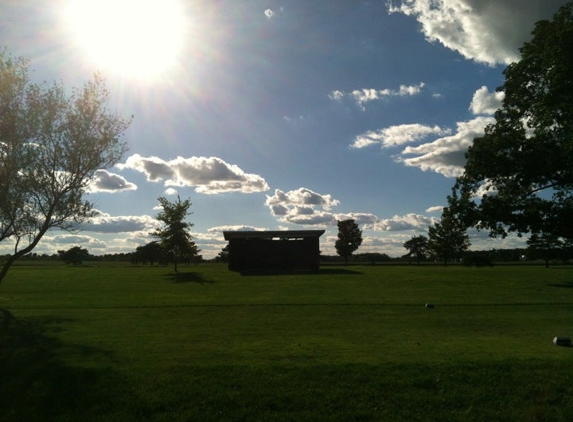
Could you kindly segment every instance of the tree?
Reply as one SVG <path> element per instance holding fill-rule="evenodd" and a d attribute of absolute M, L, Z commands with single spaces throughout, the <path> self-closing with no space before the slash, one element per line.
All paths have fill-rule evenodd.
<path fill-rule="evenodd" d="M 409 249 L 408 257 L 415 257 L 418 265 L 420 265 L 420 261 L 427 258 L 429 254 L 428 239 L 425 235 L 420 235 L 418 236 L 414 236 L 403 244 L 404 248 Z"/>
<path fill-rule="evenodd" d="M 335 243 L 336 252 L 345 259 L 345 265 L 347 265 L 349 257 L 351 256 L 354 251 L 358 249 L 362 242 L 362 232 L 352 218 L 348 220 L 338 221 L 338 238 Z"/>
<path fill-rule="evenodd" d="M 354 262 L 366 262 L 372 265 L 376 265 L 377 262 L 387 262 L 393 260 L 390 256 L 384 253 L 371 252 L 369 253 L 362 253 L 354 255 Z"/>
<path fill-rule="evenodd" d="M 541 234 L 533 233 L 527 242 L 529 255 L 534 259 L 539 258 L 544 260 L 546 268 L 549 268 L 549 261 L 565 255 L 562 253 L 567 250 L 567 242 L 562 238 L 560 238 L 552 234 L 540 233 Z"/>
<path fill-rule="evenodd" d="M 107 105 L 109 94 L 101 77 L 97 74 L 81 88 L 75 88 L 68 94 L 61 83 L 47 84 L 35 84 L 30 81 L 28 75 L 28 62 L 21 58 L 13 59 L 4 51 L 0 51 L 0 199 L 0 242 L 9 241 L 13 243 L 13 253 L 8 256 L 0 273 L 0 283 L 16 260 L 32 251 L 48 230 L 55 228 L 72 231 L 92 215 L 92 204 L 82 198 L 96 170 L 108 168 L 120 161 L 126 150 L 123 134 L 131 122 L 108 110 Z"/>
<path fill-rule="evenodd" d="M 466 232 L 466 228 L 462 222 L 458 220 L 445 208 L 440 222 L 436 222 L 433 226 L 429 227 L 428 234 L 428 247 L 435 257 L 443 261 L 446 267 L 447 263 L 455 259 L 461 258 L 463 252 L 469 248 L 470 244 L 469 238 Z"/>
<path fill-rule="evenodd" d="M 137 247 L 135 252 L 134 259 L 137 262 L 141 262 L 145 265 L 148 261 L 153 267 L 154 262 L 161 262 L 162 259 L 164 259 L 164 251 L 161 245 L 158 241 L 153 241 L 141 246 Z"/>
<path fill-rule="evenodd" d="M 488 230 L 492 236 L 506 236 L 509 231 L 520 235 L 526 233 L 545 233 L 568 239 L 573 239 L 573 225 L 570 220 L 573 213 L 573 100 L 573 3 L 569 2 L 558 10 L 551 21 L 539 21 L 532 32 L 532 40 L 521 47 L 521 61 L 510 65 L 504 70 L 505 84 L 497 90 L 504 92 L 503 106 L 495 114 L 495 123 L 486 127 L 484 136 L 476 138 L 466 154 L 465 174 L 458 178 L 449 201 L 450 207 L 467 225 Z"/>
<path fill-rule="evenodd" d="M 173 203 L 163 197 L 158 198 L 158 199 L 163 210 L 157 215 L 156 219 L 163 223 L 163 227 L 152 232 L 152 236 L 159 238 L 161 242 L 161 245 L 169 257 L 173 259 L 174 263 L 174 272 L 178 271 L 177 264 L 180 259 L 188 260 L 192 257 L 196 257 L 199 251 L 193 240 L 189 231 L 193 224 L 185 221 L 186 217 L 190 214 L 189 209 L 191 205 L 190 198 L 182 202 L 178 195 L 177 201 Z"/>
<path fill-rule="evenodd" d="M 79 265 L 85 260 L 89 259 L 90 255 L 87 249 L 79 246 L 75 246 L 67 250 L 59 250 L 58 253 L 61 259 L 67 264 Z"/>
<path fill-rule="evenodd" d="M 228 262 L 229 256 L 229 245 L 227 244 L 219 253 L 215 259 L 216 262 L 220 262 L 224 263 Z"/>

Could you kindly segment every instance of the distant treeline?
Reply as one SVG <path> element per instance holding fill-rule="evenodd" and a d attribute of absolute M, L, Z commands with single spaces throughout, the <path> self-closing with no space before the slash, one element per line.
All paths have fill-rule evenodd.
<path fill-rule="evenodd" d="M 89 261 L 98 262 L 108 261 L 113 262 L 130 262 L 132 258 L 133 253 L 119 253 L 113 254 L 93 255 L 88 253 L 88 255 L 82 260 L 85 262 L 91 262 Z M 29 261 L 61 261 L 62 259 L 59 253 L 52 254 L 45 254 L 31 253 L 23 256 L 20 260 Z M 7 259 L 10 255 L 0 255 L 0 261 Z"/>
<path fill-rule="evenodd" d="M 555 262 L 565 263 L 573 260 L 573 251 L 569 249 L 550 251 L 538 251 L 522 248 L 514 249 L 499 249 L 484 251 L 466 251 L 460 263 L 467 265 L 484 266 L 500 263 L 535 261 L 549 259 Z M 351 256 L 349 263 L 360 264 L 369 264 L 373 265 L 386 263 L 407 264 L 416 264 L 416 259 L 405 256 L 394 258 L 384 253 L 359 253 Z M 84 258 L 83 262 L 129 262 L 135 264 L 141 263 L 134 252 L 129 253 L 122 253 L 95 255 L 89 254 Z M 32 253 L 20 258 L 27 261 L 61 261 L 60 254 L 42 254 Z M 326 264 L 331 263 L 344 263 L 344 259 L 338 255 L 321 255 L 321 262 Z M 194 263 L 201 262 L 226 262 L 219 257 L 208 260 L 194 258 Z M 424 263 L 433 263 L 432 258 L 420 261 Z M 7 259 L 9 255 L 0 255 L 0 261 Z"/>
<path fill-rule="evenodd" d="M 517 248 L 513 249 L 502 249 L 471 251 L 466 251 L 459 263 L 470 266 L 488 266 L 498 263 L 511 263 L 520 262 L 543 261 L 547 259 L 557 262 L 566 263 L 573 260 L 573 250 L 569 249 L 543 250 L 534 250 L 522 248 Z M 386 254 L 382 253 L 362 253 L 353 255 L 350 259 L 349 263 L 362 264 L 366 263 L 374 265 L 378 263 L 416 264 L 416 258 L 405 255 L 401 257 L 393 258 Z M 326 263 L 344 263 L 344 259 L 337 255 L 321 255 L 321 262 Z M 426 259 L 421 259 L 421 263 L 433 263 L 436 261 L 430 257 Z"/>

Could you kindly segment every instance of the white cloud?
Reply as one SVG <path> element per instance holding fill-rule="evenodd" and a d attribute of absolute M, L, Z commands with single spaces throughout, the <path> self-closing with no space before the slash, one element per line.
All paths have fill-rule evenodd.
<path fill-rule="evenodd" d="M 100 212 L 95 216 L 81 226 L 82 230 L 90 232 L 105 233 L 119 233 L 145 231 L 150 232 L 158 226 L 159 222 L 153 217 L 147 215 L 139 216 L 111 216 L 105 213 Z"/>
<path fill-rule="evenodd" d="M 444 206 L 438 205 L 440 206 L 433 206 L 426 209 L 425 211 L 429 213 L 440 212 L 440 214 L 443 210 Z"/>
<path fill-rule="evenodd" d="M 258 228 L 253 226 L 243 225 L 223 225 L 225 226 L 220 226 L 209 228 L 208 231 L 210 233 L 221 233 L 224 231 L 261 231 L 268 230 L 265 228 Z"/>
<path fill-rule="evenodd" d="M 164 192 L 164 194 L 169 196 L 173 196 L 178 194 L 178 191 L 176 189 L 172 188 L 167 188 Z"/>
<path fill-rule="evenodd" d="M 299 213 L 297 209 L 293 209 L 288 212 L 280 221 L 296 224 L 303 225 L 308 225 L 329 226 L 336 225 L 336 220 L 335 216 L 331 213 L 326 211 L 318 211 L 312 210 L 312 213 Z"/>
<path fill-rule="evenodd" d="M 65 235 L 57 235 L 49 238 L 50 243 L 53 243 L 55 247 L 65 247 L 67 250 L 69 245 L 80 246 L 86 248 L 90 247 L 93 248 L 102 248 L 106 246 L 106 243 L 99 239 L 94 238 L 90 236 L 84 235 L 69 234 Z"/>
<path fill-rule="evenodd" d="M 289 208 L 286 206 L 282 204 L 267 204 L 271 210 L 271 214 L 278 217 L 285 216 L 289 213 Z"/>
<path fill-rule="evenodd" d="M 421 25 L 422 32 L 430 42 L 439 42 L 447 48 L 458 52 L 466 58 L 491 65 L 510 63 L 519 60 L 518 49 L 526 41 L 530 40 L 530 34 L 536 22 L 542 19 L 548 19 L 564 4 L 564 0 L 397 0 L 389 2 L 389 13 L 402 13 L 416 18 Z"/>
<path fill-rule="evenodd" d="M 115 193 L 130 190 L 136 190 L 137 186 L 133 183 L 129 182 L 121 176 L 107 171 L 108 170 L 101 169 L 96 171 L 93 178 L 90 182 L 88 189 L 90 193 L 102 192 Z"/>
<path fill-rule="evenodd" d="M 353 219 L 356 223 L 365 227 L 371 227 L 379 220 L 375 215 L 367 213 L 349 212 L 351 213 L 334 213 L 330 211 L 332 207 L 339 205 L 339 201 L 332 198 L 330 194 L 325 195 L 314 192 L 306 188 L 300 188 L 286 193 L 277 188 L 274 196 L 267 196 L 266 204 L 269 208 L 272 215 L 278 218 L 280 222 L 303 225 L 336 226 L 339 220 Z"/>
<path fill-rule="evenodd" d="M 419 94 L 425 85 L 426 84 L 422 82 L 417 85 L 401 85 L 398 90 L 384 89 L 379 90 L 370 88 L 364 88 L 345 93 L 345 92 L 338 90 L 332 91 L 329 95 L 330 100 L 340 101 L 346 98 L 351 98 L 361 109 L 365 110 L 365 104 L 369 102 L 384 99 L 382 98 L 401 96 L 411 96 Z"/>
<path fill-rule="evenodd" d="M 425 83 L 421 82 L 420 84 L 416 85 L 409 86 L 403 85 L 400 86 L 399 91 L 397 95 L 402 96 L 411 96 L 419 94 L 424 86 L 425 86 Z"/>
<path fill-rule="evenodd" d="M 275 189 L 275 195 L 271 196 L 267 195 L 267 199 L 265 203 L 268 206 L 278 205 L 301 206 L 320 206 L 327 210 L 334 206 L 339 205 L 339 201 L 332 198 L 331 194 L 323 195 L 306 188 L 302 187 L 298 189 L 286 193 L 279 189 Z"/>
<path fill-rule="evenodd" d="M 456 177 L 461 175 L 466 161 L 465 156 L 468 148 L 473 142 L 475 138 L 483 135 L 486 126 L 495 122 L 494 118 L 487 115 L 493 114 L 501 106 L 504 96 L 504 92 L 489 92 L 488 88 L 483 86 L 474 93 L 470 107 L 473 113 L 479 115 L 473 119 L 465 122 L 458 122 L 454 135 L 451 129 L 419 124 L 407 124 L 392 126 L 374 131 L 369 131 L 357 136 L 350 148 L 364 148 L 376 144 L 384 148 L 393 147 L 421 141 L 430 136 L 440 136 L 437 139 L 414 146 L 408 146 L 395 156 L 396 162 L 403 162 L 406 166 L 417 167 L 424 171 L 433 171 L 448 177 Z"/>
<path fill-rule="evenodd" d="M 432 142 L 413 147 L 406 147 L 397 158 L 397 161 L 403 162 L 407 166 L 417 167 L 424 171 L 433 171 L 442 174 L 447 177 L 456 177 L 462 175 L 465 162 L 465 154 L 468 148 L 473 142 L 474 138 L 482 136 L 487 125 L 495 122 L 495 118 L 481 116 L 467 122 L 459 122 L 457 125 L 457 131 L 454 135 L 440 138 Z M 403 158 L 408 155 L 416 155 L 416 157 L 410 158 Z"/>
<path fill-rule="evenodd" d="M 330 95 L 329 93 L 329 98 L 333 100 L 338 101 L 342 100 L 344 98 L 345 94 L 343 91 L 338 90 L 334 90 Z"/>
<path fill-rule="evenodd" d="M 331 225 L 336 224 L 336 217 L 330 211 L 333 206 L 337 206 L 340 202 L 332 197 L 330 194 L 320 194 L 306 188 L 302 187 L 288 192 L 285 192 L 277 188 L 273 196 L 267 195 L 265 204 L 271 210 L 271 214 L 279 219 L 279 221 L 305 225 Z"/>
<path fill-rule="evenodd" d="M 470 109 L 474 115 L 479 115 L 483 114 L 492 115 L 495 113 L 497 109 L 501 108 L 503 100 L 505 96 L 505 92 L 492 92 L 491 94 L 486 86 L 483 86 L 475 92 L 470 105 Z"/>
<path fill-rule="evenodd" d="M 429 217 L 422 215 L 410 213 L 403 216 L 399 216 L 397 215 L 389 219 L 384 219 L 375 224 L 373 228 L 377 231 L 406 231 L 408 230 L 425 231 L 438 220 L 433 217 Z"/>
<path fill-rule="evenodd" d="M 157 182 L 164 181 L 165 186 L 196 186 L 195 192 L 207 194 L 215 194 L 229 192 L 253 193 L 267 191 L 269 187 L 264 179 L 258 175 L 246 173 L 236 165 L 229 164 L 217 157 L 193 157 L 187 158 L 179 157 L 169 161 L 165 161 L 157 157 L 141 157 L 137 153 L 128 158 L 124 164 L 116 165 L 122 170 L 127 168 L 142 172 L 146 175 L 148 181 Z"/>
<path fill-rule="evenodd" d="M 372 228 L 379 220 L 377 216 L 373 214 L 367 213 L 363 213 L 351 212 L 353 213 L 336 214 L 335 217 L 336 222 L 350 219 L 354 220 L 356 224 L 363 226 L 365 228 Z"/>
<path fill-rule="evenodd" d="M 277 18 L 279 16 L 284 12 L 284 8 L 282 7 L 281 6 L 278 10 L 274 10 L 269 8 L 264 11 L 264 14 L 266 18 L 270 20 L 273 19 Z"/>
<path fill-rule="evenodd" d="M 131 155 L 133 156 L 128 157 L 125 163 L 116 165 L 120 170 L 127 169 L 136 170 L 146 175 L 148 181 L 157 182 L 175 177 L 175 172 L 167 162 L 157 157 L 150 157 L 146 158 L 142 157 L 138 154 Z"/>
<path fill-rule="evenodd" d="M 429 126 L 418 124 L 404 124 L 392 126 L 375 131 L 371 131 L 358 135 L 351 146 L 353 148 L 362 148 L 376 144 L 381 144 L 381 147 L 390 147 L 421 140 L 430 135 L 436 135 L 441 136 L 451 133 L 450 129 L 444 129 L 437 126 Z"/>

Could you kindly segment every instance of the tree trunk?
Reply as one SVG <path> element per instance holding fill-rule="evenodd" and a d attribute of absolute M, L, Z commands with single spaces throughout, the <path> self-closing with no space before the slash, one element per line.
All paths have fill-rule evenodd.
<path fill-rule="evenodd" d="M 11 266 L 16 260 L 32 251 L 37 245 L 43 236 L 49 228 L 49 224 L 44 224 L 44 226 L 36 235 L 31 243 L 23 249 L 17 250 L 18 241 L 15 249 L 16 249 L 14 254 L 9 256 L 9 257 L 3 266 L 0 272 L 0 284 L 6 275 Z M 51 218 L 51 211 L 50 215 L 47 221 Z"/>
<path fill-rule="evenodd" d="M 17 257 L 15 253 L 14 255 L 9 256 L 8 260 L 5 262 L 0 273 L 0 283 L 1 283 L 11 266 L 18 258 L 18 255 Z"/>
<path fill-rule="evenodd" d="M 37 238 L 29 245 L 25 248 L 16 252 L 12 255 L 9 256 L 9 257 L 3 266 L 0 272 L 0 284 L 11 266 L 16 260 L 25 255 L 33 250 L 39 241 L 39 238 Z M 43 236 L 43 232 L 39 237 Z"/>

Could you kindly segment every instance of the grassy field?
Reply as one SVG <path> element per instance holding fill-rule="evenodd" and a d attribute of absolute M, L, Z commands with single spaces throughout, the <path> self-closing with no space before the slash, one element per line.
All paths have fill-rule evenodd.
<path fill-rule="evenodd" d="M 0 421 L 373 421 L 377 420 L 462 421 L 564 421 L 573 419 L 573 349 L 552 345 L 554 335 L 573 336 L 573 267 L 514 267 L 474 268 L 457 267 L 375 266 L 323 267 L 318 274 L 240 276 L 221 265 L 201 264 L 173 273 L 171 268 L 118 266 L 15 266 L 0 286 Z"/>

